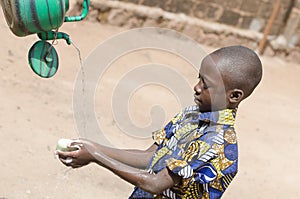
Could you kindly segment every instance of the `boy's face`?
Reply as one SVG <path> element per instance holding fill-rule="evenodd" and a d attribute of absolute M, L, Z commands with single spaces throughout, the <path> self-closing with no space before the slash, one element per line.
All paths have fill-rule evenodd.
<path fill-rule="evenodd" d="M 215 111 L 223 109 L 227 107 L 226 93 L 222 77 L 219 71 L 216 67 L 216 64 L 218 60 L 217 57 L 208 56 L 202 61 L 201 66 L 199 73 L 199 81 L 194 87 L 195 94 L 194 95 L 194 99 L 195 103 L 199 106 L 200 111 L 203 112 Z"/>

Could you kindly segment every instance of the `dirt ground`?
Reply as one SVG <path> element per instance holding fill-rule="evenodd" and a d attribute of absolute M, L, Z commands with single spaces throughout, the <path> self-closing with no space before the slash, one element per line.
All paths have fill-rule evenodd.
<path fill-rule="evenodd" d="M 114 199 L 127 198 L 130 194 L 133 187 L 110 172 L 94 164 L 75 170 L 69 170 L 60 163 L 53 153 L 58 139 L 63 138 L 78 138 L 72 103 L 74 86 L 80 67 L 76 50 L 71 46 L 67 46 L 64 41 L 60 41 L 56 46 L 60 59 L 60 67 L 56 75 L 50 79 L 41 79 L 32 72 L 27 62 L 27 53 L 29 48 L 38 39 L 35 35 L 22 38 L 18 38 L 11 33 L 6 24 L 2 12 L 0 12 L 0 97 L 0 144 L 1 148 L 0 157 L 0 198 L 15 199 L 67 198 L 78 199 Z M 223 196 L 224 199 L 240 198 L 244 199 L 277 198 L 293 199 L 300 198 L 299 182 L 300 144 L 299 123 L 300 107 L 299 103 L 300 99 L 300 66 L 292 63 L 288 63 L 275 57 L 262 57 L 264 69 L 264 74 L 262 82 L 253 95 L 240 106 L 237 118 L 236 129 L 238 133 L 239 145 L 239 173 Z M 135 65 L 142 64 L 144 60 L 137 53 L 133 59 L 130 55 L 119 60 L 108 70 L 100 82 L 99 91 L 95 97 L 96 103 L 96 111 L 99 122 L 103 124 L 106 135 L 117 147 L 146 149 L 152 142 L 150 138 L 138 139 L 124 134 L 116 126 L 109 106 L 102 105 L 109 103 L 115 83 L 122 77 L 124 71 L 119 70 L 118 65 L 126 65 L 126 70 L 130 70 L 130 60 L 138 60 Z M 142 126 L 149 123 L 148 107 L 160 99 L 159 103 L 165 106 L 166 115 L 167 119 L 179 111 L 180 107 L 169 92 L 156 86 L 151 87 L 138 91 L 129 103 L 132 119 Z M 70 34 L 72 39 L 80 49 L 82 55 L 85 59 L 96 46 L 115 34 L 121 33 L 125 29 L 83 21 L 79 23 L 65 24 L 61 29 Z M 185 67 L 180 67 L 183 61 L 178 59 L 169 59 L 164 53 L 150 52 L 143 52 L 159 61 L 172 65 L 191 79 L 191 86 L 196 80 L 194 74 L 190 74 Z M 213 48 L 202 46 L 209 53 Z M 146 110 L 146 115 L 141 109 Z"/>

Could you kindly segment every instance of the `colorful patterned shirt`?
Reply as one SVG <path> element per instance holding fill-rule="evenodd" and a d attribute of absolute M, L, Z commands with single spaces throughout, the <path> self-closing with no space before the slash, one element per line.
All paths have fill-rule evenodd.
<path fill-rule="evenodd" d="M 216 199 L 220 198 L 236 174 L 238 165 L 238 152 L 236 135 L 234 128 L 236 109 L 227 109 L 219 111 L 200 113 L 198 106 L 189 106 L 176 116 L 162 129 L 153 133 L 153 140 L 157 143 L 158 147 L 148 166 L 148 171 L 154 175 L 166 167 L 175 174 L 181 177 L 180 183 L 171 188 L 166 190 L 161 195 L 154 195 L 136 187 L 129 199 L 143 198 L 145 199 L 149 198 L 158 199 L 164 198 L 179 199 Z"/>

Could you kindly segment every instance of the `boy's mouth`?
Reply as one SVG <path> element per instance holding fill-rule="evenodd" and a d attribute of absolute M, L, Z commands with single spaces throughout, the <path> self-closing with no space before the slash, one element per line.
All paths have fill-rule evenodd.
<path fill-rule="evenodd" d="M 194 94 L 194 100 L 196 104 L 201 103 L 202 103 L 200 99 L 199 99 L 197 94 Z"/>

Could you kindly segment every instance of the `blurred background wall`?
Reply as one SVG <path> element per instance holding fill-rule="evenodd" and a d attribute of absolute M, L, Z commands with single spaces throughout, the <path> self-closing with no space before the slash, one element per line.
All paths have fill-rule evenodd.
<path fill-rule="evenodd" d="M 266 36 L 266 43 L 263 47 L 263 53 L 272 56 L 279 56 L 291 61 L 300 63 L 300 0 L 230 0 L 228 1 L 220 0 L 122 0 L 92 0 L 89 16 L 89 19 L 118 26 L 124 26 L 128 28 L 145 27 L 155 27 L 170 28 L 184 33 L 190 36 L 202 44 L 218 47 L 219 46 L 239 44 L 245 45 L 253 49 L 258 49 L 260 43 L 264 36 Z M 77 4 L 71 12 L 79 12 L 82 0 L 78 0 Z M 270 22 L 269 28 L 266 35 L 266 28 Z M 276 13 L 276 4 L 280 5 Z M 272 21 L 272 14 L 275 14 Z"/>

